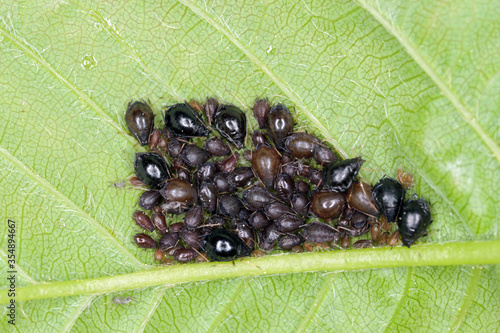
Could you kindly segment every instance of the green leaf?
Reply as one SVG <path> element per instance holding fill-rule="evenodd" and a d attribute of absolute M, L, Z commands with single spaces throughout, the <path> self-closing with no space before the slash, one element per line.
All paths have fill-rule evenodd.
<path fill-rule="evenodd" d="M 500 13 L 494 1 L 475 2 L 397 1 L 321 2 L 197 2 L 185 0 L 158 4 L 134 2 L 5 2 L 0 5 L 0 100 L 0 162 L 1 216 L 4 236 L 0 241 L 2 304 L 9 303 L 7 219 L 16 221 L 16 326 L 9 325 L 4 304 L 1 331 L 83 331 L 382 331 L 497 331 L 500 306 L 500 241 L 498 235 L 500 161 L 498 108 L 500 104 Z M 237 262 L 235 266 L 209 263 L 156 268 L 150 251 L 139 250 L 130 239 L 137 230 L 131 219 L 140 191 L 119 185 L 131 175 L 134 152 L 140 150 L 122 122 L 125 108 L 130 99 L 149 99 L 157 114 L 167 104 L 193 98 L 202 101 L 209 96 L 237 105 L 251 114 L 251 106 L 257 96 L 294 106 L 299 128 L 320 134 L 345 157 L 362 155 L 366 161 L 361 176 L 372 183 L 385 174 L 395 176 L 398 167 L 415 174 L 415 192 L 431 201 L 434 221 L 424 244 L 406 248 L 384 248 L 274 256 Z M 133 295 L 136 301 L 116 306 L 111 299 Z"/>

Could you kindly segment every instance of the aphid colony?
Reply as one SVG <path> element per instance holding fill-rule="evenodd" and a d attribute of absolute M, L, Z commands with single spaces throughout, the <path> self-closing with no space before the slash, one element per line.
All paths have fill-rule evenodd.
<path fill-rule="evenodd" d="M 164 263 L 173 262 L 172 257 L 179 262 L 214 260 L 225 261 L 251 255 L 259 256 L 276 248 L 298 252 L 334 247 L 351 248 L 351 239 L 369 233 L 370 239 L 357 240 L 352 246 L 358 248 L 373 246 L 396 245 L 401 237 L 402 243 L 408 247 L 424 234 L 431 221 L 431 213 L 427 202 L 414 196 L 405 202 L 406 188 L 411 187 L 412 176 L 400 173 L 397 180 L 385 176 L 373 187 L 357 178 L 358 173 L 364 161 L 360 157 L 342 160 L 334 150 L 309 132 L 294 132 L 294 120 L 288 109 L 282 104 L 271 106 L 263 99 L 256 102 L 252 110 L 259 126 L 251 135 L 252 149 L 244 150 L 247 137 L 247 120 L 244 112 L 232 105 L 221 105 L 214 99 L 208 99 L 204 106 L 194 101 L 172 105 L 163 112 L 164 128 L 154 129 L 154 113 L 146 102 L 129 103 L 125 118 L 129 130 L 141 145 L 149 147 L 150 153 L 136 153 L 134 165 L 136 177 L 129 179 L 132 185 L 150 187 L 140 196 L 139 206 L 147 212 L 137 211 L 132 215 L 135 222 L 149 233 L 138 233 L 133 238 L 138 247 L 156 249 L 155 258 Z M 168 223 L 171 215 L 185 214 L 182 222 Z M 398 230 L 390 225 L 396 221 Z"/>

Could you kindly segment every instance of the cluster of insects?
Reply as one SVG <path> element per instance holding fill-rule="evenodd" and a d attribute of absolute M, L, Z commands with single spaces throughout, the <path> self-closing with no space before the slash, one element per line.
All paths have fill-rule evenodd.
<path fill-rule="evenodd" d="M 252 110 L 259 126 L 248 138 L 252 147 L 246 150 L 247 132 L 247 121 L 245 113 L 234 105 L 219 104 L 217 100 L 210 98 L 203 105 L 195 101 L 171 105 L 163 113 L 163 126 L 154 129 L 154 114 L 147 102 L 139 101 L 129 103 L 125 116 L 126 123 L 131 133 L 141 145 L 150 148 L 148 153 L 136 153 L 134 165 L 136 176 L 130 179 L 131 185 L 149 188 L 140 196 L 139 205 L 144 211 L 135 211 L 133 218 L 136 224 L 147 231 L 135 235 L 134 240 L 138 247 L 155 249 L 155 259 L 164 263 L 199 261 L 227 261 L 251 255 L 259 256 L 276 249 L 297 252 L 331 248 L 359 248 L 402 244 L 408 247 L 424 234 L 432 221 L 429 204 L 415 195 L 405 202 L 406 192 L 412 183 L 412 176 L 399 171 L 398 180 L 385 176 L 373 186 L 358 179 L 358 173 L 364 162 L 362 158 L 342 159 L 329 145 L 310 133 L 294 131 L 294 119 L 285 104 L 270 105 L 266 99 L 257 100 Z M 170 222 L 172 215 L 185 214 L 182 222 Z"/>

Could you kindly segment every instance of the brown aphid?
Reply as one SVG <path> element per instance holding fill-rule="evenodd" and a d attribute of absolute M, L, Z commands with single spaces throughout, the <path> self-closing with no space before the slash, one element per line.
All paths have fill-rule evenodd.
<path fill-rule="evenodd" d="M 157 246 L 157 244 L 150 236 L 143 233 L 138 233 L 133 238 L 137 246 L 141 248 L 156 248 Z"/>
<path fill-rule="evenodd" d="M 212 122 L 219 106 L 218 102 L 217 100 L 213 98 L 209 98 L 206 103 L 205 106 L 205 113 L 209 124 L 210 126 Z"/>
<path fill-rule="evenodd" d="M 187 247 L 190 247 L 197 250 L 201 250 L 201 242 L 203 238 L 203 236 L 196 230 L 182 230 L 179 235 L 182 240 Z"/>
<path fill-rule="evenodd" d="M 252 151 L 247 149 L 248 150 L 243 151 L 243 154 L 242 155 L 244 159 L 250 162 L 252 161 Z"/>
<path fill-rule="evenodd" d="M 138 178 L 139 177 L 133 176 L 131 177 L 130 177 L 129 181 L 130 185 L 135 186 L 148 186 L 143 182 Z"/>
<path fill-rule="evenodd" d="M 164 138 L 160 138 L 160 139 L 157 145 L 158 149 L 159 149 L 163 152 L 167 152 L 168 150 L 168 143 L 169 143 L 168 139 Z"/>
<path fill-rule="evenodd" d="M 161 238 L 159 243 L 160 247 L 164 250 L 168 250 L 174 247 L 178 244 L 179 240 L 179 233 L 170 231 L 170 232 L 165 233 Z"/>
<path fill-rule="evenodd" d="M 153 216 L 152 222 L 153 224 L 160 234 L 164 235 L 167 231 L 167 226 L 165 216 L 161 213 L 155 213 Z"/>
<path fill-rule="evenodd" d="M 299 245 L 300 246 L 296 246 L 292 247 L 291 252 L 296 253 L 302 253 L 304 251 L 303 247 Z"/>
<path fill-rule="evenodd" d="M 281 161 L 280 154 L 274 149 L 266 146 L 262 146 L 253 153 L 252 158 L 252 167 L 255 173 L 261 180 L 266 187 L 270 189 L 274 187 L 274 183 L 277 175 L 280 169 Z"/>
<path fill-rule="evenodd" d="M 302 216 L 307 216 L 309 212 L 309 200 L 305 195 L 301 193 L 298 193 L 293 195 L 291 202 L 291 207 L 292 205 L 293 210 Z"/>
<path fill-rule="evenodd" d="M 197 228 L 202 224 L 203 220 L 203 214 L 202 207 L 199 205 L 194 205 L 186 214 L 184 218 L 184 223 L 185 227 L 189 229 L 193 229 Z"/>
<path fill-rule="evenodd" d="M 383 246 L 387 245 L 388 239 L 388 233 L 385 232 L 381 234 L 376 241 L 377 245 L 382 246 Z"/>
<path fill-rule="evenodd" d="M 255 178 L 255 176 L 252 170 L 252 168 L 248 167 L 237 167 L 232 171 L 231 171 L 227 177 L 227 179 L 230 185 L 236 187 L 244 187 L 250 184 L 251 180 Z"/>
<path fill-rule="evenodd" d="M 316 137 L 308 133 L 298 132 L 299 133 L 294 133 L 289 136 L 285 138 L 285 147 L 294 157 L 299 159 L 304 158 L 309 158 L 313 157 L 313 153 L 320 142 Z"/>
<path fill-rule="evenodd" d="M 341 239 L 340 246 L 345 249 L 350 247 L 351 243 L 350 237 L 346 235 L 347 236 L 345 236 Z"/>
<path fill-rule="evenodd" d="M 389 232 L 391 228 L 391 226 L 388 222 L 387 218 L 384 216 L 382 216 L 381 219 L 381 229 L 386 232 Z"/>
<path fill-rule="evenodd" d="M 326 147 L 324 147 L 320 145 L 318 145 L 315 149 L 313 156 L 315 160 L 319 165 L 324 166 L 328 164 L 337 160 L 338 158 L 334 151 Z"/>
<path fill-rule="evenodd" d="M 180 244 L 179 243 L 174 246 L 170 248 L 165 251 L 168 256 L 173 257 L 174 257 L 175 253 L 180 249 L 185 248 Z"/>
<path fill-rule="evenodd" d="M 164 258 L 162 262 L 160 262 L 164 265 L 170 266 L 174 264 L 175 262 L 175 260 L 171 258 Z"/>
<path fill-rule="evenodd" d="M 195 260 L 197 263 L 208 262 L 209 260 L 206 254 L 202 252 L 199 254 L 198 254 L 196 258 L 195 259 Z"/>
<path fill-rule="evenodd" d="M 174 259 L 182 263 L 190 262 L 191 261 L 195 259 L 198 254 L 198 252 L 193 249 L 187 248 L 179 248 L 174 254 Z"/>
<path fill-rule="evenodd" d="M 180 169 L 178 172 L 177 177 L 178 179 L 183 180 L 189 183 L 191 182 L 191 175 L 189 171 L 185 169 Z"/>
<path fill-rule="evenodd" d="M 293 247 L 298 246 L 302 244 L 304 239 L 298 235 L 293 234 L 289 235 L 286 235 L 282 237 L 278 243 L 278 247 L 283 250 L 291 250 Z"/>
<path fill-rule="evenodd" d="M 315 243 L 311 242 L 304 242 L 302 245 L 305 250 L 309 252 L 313 252 L 315 249 Z"/>
<path fill-rule="evenodd" d="M 398 231 L 395 231 L 389 236 L 387 241 L 389 246 L 393 247 L 400 243 L 401 239 L 400 235 Z"/>
<path fill-rule="evenodd" d="M 190 100 L 188 104 L 196 111 L 199 113 L 201 113 L 203 109 L 203 107 L 198 101 L 194 100 Z"/>
<path fill-rule="evenodd" d="M 397 173 L 397 177 L 398 181 L 404 188 L 409 189 L 413 186 L 413 183 L 414 179 L 413 174 L 404 172 L 402 169 L 398 169 Z"/>
<path fill-rule="evenodd" d="M 182 231 L 184 227 L 184 223 L 180 222 L 178 222 L 176 223 L 170 224 L 169 228 L 169 232 L 180 232 Z"/>
<path fill-rule="evenodd" d="M 179 156 L 184 146 L 184 143 L 180 143 L 182 142 L 175 140 L 171 140 L 173 141 L 169 141 L 167 145 L 167 150 L 170 156 L 174 158 L 180 157 Z"/>
<path fill-rule="evenodd" d="M 176 214 L 181 213 L 191 204 L 197 200 L 197 192 L 195 188 L 189 183 L 183 180 L 177 179 L 171 179 L 166 182 L 164 187 L 160 190 L 160 194 L 164 197 L 166 202 L 162 206 L 163 210 L 167 212 Z"/>
<path fill-rule="evenodd" d="M 267 254 L 263 251 L 261 250 L 254 250 L 253 252 L 252 250 L 251 256 L 254 257 L 263 257 Z"/>
<path fill-rule="evenodd" d="M 256 101 L 254 106 L 253 109 L 254 116 L 256 119 L 260 129 L 262 129 L 266 127 L 266 120 L 270 111 L 270 106 L 267 100 L 263 99 Z"/>
<path fill-rule="evenodd" d="M 381 229 L 379 224 L 374 224 L 374 226 L 373 224 L 370 230 L 371 238 L 371 239 L 376 242 L 379 237 L 380 237 L 381 233 Z"/>
<path fill-rule="evenodd" d="M 256 149 L 262 146 L 267 146 L 270 144 L 268 144 L 266 136 L 259 130 L 255 130 L 252 135 L 252 142 Z"/>
<path fill-rule="evenodd" d="M 264 229 L 264 228 L 268 226 L 271 222 L 266 216 L 265 214 L 259 211 L 258 211 L 256 212 L 255 212 L 250 216 L 249 221 L 250 225 L 256 230 Z"/>
<path fill-rule="evenodd" d="M 372 242 L 369 240 L 358 240 L 353 244 L 353 248 L 358 249 L 367 248 L 372 247 Z"/>
<path fill-rule="evenodd" d="M 163 199 L 159 192 L 156 190 L 149 190 L 142 193 L 139 199 L 139 206 L 143 209 L 147 210 L 151 210 L 155 208 L 156 206 L 160 205 Z"/>
<path fill-rule="evenodd" d="M 155 250 L 154 257 L 156 261 L 161 261 L 165 258 L 165 254 L 163 250 L 160 248 L 158 248 Z"/>
<path fill-rule="evenodd" d="M 372 187 L 364 182 L 359 181 L 353 183 L 348 192 L 347 197 L 347 202 L 349 206 L 365 214 L 370 216 L 377 217 L 379 213 L 377 206 L 373 198 L 372 193 Z"/>
<path fill-rule="evenodd" d="M 144 213 L 145 212 L 139 211 L 135 211 L 133 215 L 134 220 L 138 226 L 139 225 L 142 228 L 151 232 L 155 229 L 155 228 L 149 216 Z"/>
<path fill-rule="evenodd" d="M 266 128 L 270 137 L 275 143 L 277 148 L 281 150 L 283 147 L 284 142 L 284 138 L 288 136 L 293 129 L 294 125 L 294 121 L 292 116 L 288 109 L 282 104 L 278 104 L 271 109 L 269 114 L 266 120 Z"/>
<path fill-rule="evenodd" d="M 275 223 L 278 229 L 283 232 L 287 233 L 291 233 L 296 231 L 300 229 L 304 224 L 304 222 L 302 219 L 295 215 L 289 215 L 287 214 L 276 220 Z"/>
<path fill-rule="evenodd" d="M 277 175 L 276 181 L 275 188 L 278 195 L 284 200 L 290 203 L 293 196 L 295 188 L 295 184 L 293 178 L 288 175 L 284 173 Z"/>
<path fill-rule="evenodd" d="M 203 182 L 199 187 L 199 199 L 203 207 L 206 210 L 211 213 L 215 212 L 218 202 L 218 195 L 220 191 L 217 188 L 212 182 Z"/>
<path fill-rule="evenodd" d="M 190 167 L 198 167 L 205 163 L 210 157 L 210 154 L 206 150 L 194 145 L 189 144 L 185 146 L 180 155 L 180 158 Z"/>
<path fill-rule="evenodd" d="M 306 240 L 310 242 L 319 243 L 332 241 L 339 232 L 332 227 L 324 223 L 316 222 L 308 223 L 304 228 L 303 233 Z"/>
<path fill-rule="evenodd" d="M 154 129 L 151 133 L 149 139 L 149 149 L 152 150 L 156 148 L 160 141 L 162 135 L 160 130 L 158 129 Z"/>
<path fill-rule="evenodd" d="M 331 191 L 321 191 L 315 193 L 311 201 L 310 206 L 311 211 L 318 217 L 324 219 L 329 219 L 334 218 L 340 215 L 343 211 L 346 203 L 346 199 L 344 194 Z"/>
<path fill-rule="evenodd" d="M 125 121 L 130 132 L 137 140 L 140 144 L 142 146 L 148 145 L 150 135 L 154 127 L 154 114 L 152 110 L 147 103 L 137 101 L 133 103 L 129 102 L 127 110 L 125 116 Z"/>

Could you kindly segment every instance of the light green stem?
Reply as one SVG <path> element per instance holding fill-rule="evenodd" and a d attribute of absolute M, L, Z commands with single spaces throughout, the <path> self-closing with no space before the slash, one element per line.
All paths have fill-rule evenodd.
<path fill-rule="evenodd" d="M 330 251 L 311 253 L 274 255 L 261 258 L 247 258 L 232 265 L 231 263 L 214 263 L 188 264 L 157 268 L 126 274 L 82 280 L 38 284 L 17 289 L 16 301 L 22 301 L 79 295 L 100 294 L 163 285 L 171 285 L 188 282 L 252 276 L 258 276 L 316 271 L 333 271 L 340 270 L 345 271 L 365 269 L 411 266 L 481 265 L 486 264 L 500 264 L 500 240 L 493 241 L 459 242 L 413 246 L 410 250 L 404 247 L 387 248 L 376 248 L 340 251 Z M 9 302 L 6 292 L 1 292 L 0 297 L 0 305 Z"/>

